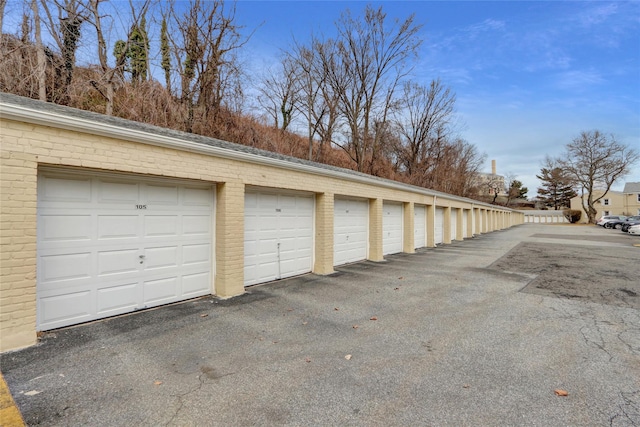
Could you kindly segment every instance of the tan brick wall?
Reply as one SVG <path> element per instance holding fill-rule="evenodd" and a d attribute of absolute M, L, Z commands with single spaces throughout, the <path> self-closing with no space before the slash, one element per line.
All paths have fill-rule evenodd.
<path fill-rule="evenodd" d="M 317 274 L 330 274 L 334 272 L 333 266 L 334 262 L 334 195 L 330 193 L 318 193 L 316 197 L 315 224 L 315 234 L 314 263 L 313 272 Z"/>
<path fill-rule="evenodd" d="M 408 253 L 415 253 L 415 239 L 414 226 L 415 228 L 414 204 L 413 202 L 403 203 L 403 252 Z"/>
<path fill-rule="evenodd" d="M 223 298 L 238 295 L 244 292 L 244 184 L 236 181 L 218 184 L 216 193 L 215 238 L 216 255 L 215 268 L 215 284 L 212 284 L 212 292 Z"/>
<path fill-rule="evenodd" d="M 381 261 L 384 259 L 383 254 L 383 199 L 370 199 L 369 204 L 369 259 L 373 261 Z"/>
<path fill-rule="evenodd" d="M 449 244 L 452 242 L 451 237 L 451 207 L 447 206 L 443 209 L 443 244 Z"/>
<path fill-rule="evenodd" d="M 245 185 L 309 192 L 316 195 L 316 238 L 314 271 L 322 275 L 333 271 L 333 195 L 370 199 L 369 242 L 369 260 L 382 261 L 382 217 L 384 200 L 403 202 L 405 207 L 405 251 L 413 252 L 413 207 L 415 203 L 427 205 L 428 237 L 429 245 L 433 247 L 434 197 L 413 191 L 408 187 L 404 190 L 371 182 L 357 182 L 326 174 L 292 169 L 283 161 L 283 166 L 252 163 L 235 159 L 216 157 L 193 151 L 186 151 L 110 137 L 12 120 L 2 117 L 0 124 L 1 217 L 0 222 L 0 352 L 33 344 L 36 339 L 36 232 L 37 170 L 41 166 L 83 169 L 90 175 L 91 170 L 160 178 L 164 177 L 203 181 L 216 186 L 215 231 L 215 279 L 211 290 L 221 297 L 229 297 L 243 292 L 244 234 L 244 199 Z M 466 206 L 464 201 L 441 198 L 437 202 L 460 208 Z M 449 219 L 446 215 L 445 228 L 449 227 Z M 445 241 L 451 236 L 446 231 Z"/>

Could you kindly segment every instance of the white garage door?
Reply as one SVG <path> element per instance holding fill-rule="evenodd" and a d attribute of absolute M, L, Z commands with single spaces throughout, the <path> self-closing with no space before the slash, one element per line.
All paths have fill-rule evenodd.
<path fill-rule="evenodd" d="M 368 219 L 369 205 L 367 200 L 341 199 L 336 198 L 334 201 L 334 265 L 340 265 L 363 260 L 367 258 L 368 240 Z"/>
<path fill-rule="evenodd" d="M 247 286 L 306 273 L 312 271 L 313 261 L 313 233 L 314 197 L 307 195 L 285 194 L 248 191 L 245 195 L 244 252 L 244 284 Z"/>
<path fill-rule="evenodd" d="M 434 240 L 435 244 L 442 244 L 444 241 L 444 208 L 435 208 L 435 229 Z"/>
<path fill-rule="evenodd" d="M 161 181 L 144 181 L 131 177 L 96 177 L 44 172 L 38 178 L 37 270 L 37 330 L 46 330 L 79 323 L 212 293 L 212 225 L 213 195 L 211 186 L 205 187 Z"/>
<path fill-rule="evenodd" d="M 420 248 L 426 246 L 426 206 L 416 205 L 414 208 L 414 244 L 415 248 Z"/>
<path fill-rule="evenodd" d="M 383 255 L 402 252 L 403 248 L 403 209 L 401 204 L 385 202 L 383 206 Z"/>
<path fill-rule="evenodd" d="M 451 212 L 450 217 L 450 237 L 451 241 L 456 240 L 457 232 L 457 223 L 458 209 L 453 209 L 453 208 L 449 211 Z"/>

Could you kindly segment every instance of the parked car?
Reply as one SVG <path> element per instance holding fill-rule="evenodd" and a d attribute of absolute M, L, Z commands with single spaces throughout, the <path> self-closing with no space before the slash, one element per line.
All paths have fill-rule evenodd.
<path fill-rule="evenodd" d="M 625 217 L 627 216 L 617 215 L 605 215 L 600 218 L 596 221 L 596 225 L 602 226 L 606 223 L 610 221 L 622 221 L 627 218 Z"/>
<path fill-rule="evenodd" d="M 623 225 L 633 222 L 639 222 L 640 220 L 640 215 L 636 216 L 632 216 L 628 217 L 623 220 L 614 220 L 608 221 L 603 224 L 603 227 L 609 229 L 613 228 L 616 229 L 622 229 Z"/>
<path fill-rule="evenodd" d="M 640 235 L 640 224 L 637 224 L 629 226 L 628 231 L 629 235 L 630 234 Z"/>
<path fill-rule="evenodd" d="M 621 230 L 624 232 L 628 232 L 628 230 L 630 226 L 640 224 L 640 216 L 635 216 L 631 217 L 628 217 L 630 218 L 626 221 L 622 223 Z M 629 220 L 629 219 L 631 218 L 635 218 L 637 219 Z"/>

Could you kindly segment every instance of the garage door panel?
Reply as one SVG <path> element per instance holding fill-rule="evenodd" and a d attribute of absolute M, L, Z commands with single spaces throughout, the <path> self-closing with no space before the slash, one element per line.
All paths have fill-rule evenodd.
<path fill-rule="evenodd" d="M 145 281 L 143 285 L 144 295 L 144 303 L 148 305 L 157 305 L 178 300 L 179 290 L 179 284 L 178 277 L 164 277 L 156 280 Z"/>
<path fill-rule="evenodd" d="M 184 215 L 182 220 L 183 228 L 183 234 L 188 235 L 193 235 L 198 234 L 202 235 L 209 236 L 211 232 L 211 217 L 208 215 Z"/>
<path fill-rule="evenodd" d="M 135 183 L 115 182 L 98 181 L 97 202 L 100 204 L 125 204 L 134 205 L 139 202 L 139 184 Z"/>
<path fill-rule="evenodd" d="M 245 196 L 245 234 L 244 238 L 245 254 L 245 286 L 304 273 L 311 271 L 312 266 L 313 240 L 313 218 L 314 198 L 307 196 L 273 193 L 247 192 Z"/>
<path fill-rule="evenodd" d="M 50 329 L 70 324 L 91 320 L 95 305 L 95 298 L 94 293 L 88 290 L 83 291 L 67 293 L 46 297 L 40 298 L 38 302 L 38 311 L 41 320 L 40 324 L 46 328 Z"/>
<path fill-rule="evenodd" d="M 98 215 L 97 224 L 98 222 L 98 228 L 97 230 L 99 239 L 138 237 L 139 223 L 139 215 Z"/>
<path fill-rule="evenodd" d="M 334 201 L 334 265 L 340 265 L 348 263 L 360 261 L 366 259 L 368 247 L 368 221 L 369 209 L 367 200 L 347 199 L 336 198 Z"/>
<path fill-rule="evenodd" d="M 191 206 L 195 207 L 199 206 L 207 210 L 212 207 L 212 202 L 211 195 L 210 191 L 201 189 L 185 187 L 184 190 L 184 196 L 183 204 L 187 206 Z"/>
<path fill-rule="evenodd" d="M 98 295 L 97 299 L 97 313 L 104 315 L 111 315 L 118 314 L 135 310 L 140 297 L 140 285 L 136 282 L 132 282 L 103 288 L 97 290 Z"/>
<path fill-rule="evenodd" d="M 210 258 L 210 250 L 211 246 L 208 244 L 194 244 L 192 245 L 183 245 L 182 250 L 182 265 L 186 265 L 202 263 L 208 263 Z"/>
<path fill-rule="evenodd" d="M 175 215 L 145 215 L 144 220 L 144 235 L 150 237 L 161 236 L 166 237 L 179 235 L 179 217 Z M 184 219 L 188 222 L 188 216 Z"/>
<path fill-rule="evenodd" d="M 140 251 L 136 248 L 131 249 L 108 251 L 99 251 L 97 254 L 97 263 L 98 267 L 97 276 L 103 276 L 117 274 L 133 273 L 137 274 L 140 269 L 140 258 L 139 260 Z"/>
<path fill-rule="evenodd" d="M 210 287 L 210 276 L 208 272 L 204 272 L 200 273 L 192 274 L 182 276 L 182 294 L 186 296 L 192 296 L 202 295 L 203 292 L 208 292 Z"/>
<path fill-rule="evenodd" d="M 92 217 L 89 215 L 64 215 L 50 215 L 42 216 L 40 223 L 42 240 L 47 241 L 66 241 L 89 240 L 93 234 L 93 228 Z"/>
<path fill-rule="evenodd" d="M 149 207 L 166 206 L 178 206 L 179 202 L 179 188 L 176 186 L 167 186 L 151 185 L 147 184 L 145 190 L 146 195 L 145 200 Z"/>
<path fill-rule="evenodd" d="M 177 267 L 180 260 L 178 246 L 167 246 L 165 247 L 146 248 L 144 255 L 143 265 L 145 270 L 152 270 L 162 268 Z"/>
<path fill-rule="evenodd" d="M 39 183 L 38 188 L 38 196 L 40 201 L 45 202 L 91 202 L 92 196 L 92 183 L 90 179 L 71 179 L 50 178 Z"/>
<path fill-rule="evenodd" d="M 41 257 L 42 268 L 39 278 L 42 282 L 48 282 L 77 279 L 90 278 L 91 276 L 92 257 L 90 252 L 65 254 L 57 255 L 52 255 Z"/>
<path fill-rule="evenodd" d="M 398 204 L 385 203 L 383 206 L 383 255 L 401 252 L 403 251 L 402 229 L 403 225 L 402 220 L 403 215 L 402 210 L 402 205 Z"/>
<path fill-rule="evenodd" d="M 211 293 L 211 244 L 213 195 L 210 188 L 191 186 L 188 191 L 182 185 L 135 182 L 135 178 L 83 178 L 46 173 L 38 177 L 38 239 L 37 326 L 39 331 L 63 326 Z M 188 197 L 192 202 L 191 208 L 182 204 Z M 83 304 L 83 309 L 78 311 L 77 304 Z M 74 195 L 74 191 L 81 192 L 80 196 Z"/>

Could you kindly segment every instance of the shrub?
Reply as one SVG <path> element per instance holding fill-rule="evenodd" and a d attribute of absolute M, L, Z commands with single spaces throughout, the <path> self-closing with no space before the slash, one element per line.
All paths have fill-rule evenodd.
<path fill-rule="evenodd" d="M 571 224 L 576 223 L 581 219 L 581 215 L 582 213 L 580 210 L 566 209 L 562 211 L 564 216 Z"/>

